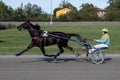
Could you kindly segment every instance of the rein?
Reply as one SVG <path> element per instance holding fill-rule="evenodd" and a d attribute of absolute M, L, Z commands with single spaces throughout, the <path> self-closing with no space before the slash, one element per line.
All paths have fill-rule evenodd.
<path fill-rule="evenodd" d="M 55 35 L 51 34 L 48 34 L 48 35 L 61 39 L 69 40 L 73 42 L 74 42 L 81 44 L 85 44 L 81 41 L 72 39 L 66 37 Z"/>

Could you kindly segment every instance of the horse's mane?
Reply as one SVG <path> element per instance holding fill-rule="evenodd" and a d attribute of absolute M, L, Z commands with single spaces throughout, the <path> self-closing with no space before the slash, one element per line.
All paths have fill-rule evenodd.
<path fill-rule="evenodd" d="M 40 30 L 41 26 L 37 25 L 39 24 L 34 25 L 31 23 L 29 23 L 32 27 L 33 28 L 36 30 Z"/>

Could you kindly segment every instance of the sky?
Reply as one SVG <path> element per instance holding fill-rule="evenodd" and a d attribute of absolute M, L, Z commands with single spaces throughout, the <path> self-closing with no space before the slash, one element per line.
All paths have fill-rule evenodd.
<path fill-rule="evenodd" d="M 10 6 L 14 9 L 18 8 L 18 6 L 19 8 L 22 2 L 24 6 L 25 5 L 30 2 L 31 4 L 35 4 L 41 7 L 44 12 L 51 13 L 51 1 L 52 1 L 52 10 L 60 6 L 58 5 L 64 0 L 1 0 L 7 5 Z M 95 6 L 99 8 L 103 9 L 109 5 L 107 2 L 109 1 L 107 0 L 65 0 L 69 2 L 79 10 L 81 5 L 85 3 L 90 3 L 91 5 L 91 3 Z"/>

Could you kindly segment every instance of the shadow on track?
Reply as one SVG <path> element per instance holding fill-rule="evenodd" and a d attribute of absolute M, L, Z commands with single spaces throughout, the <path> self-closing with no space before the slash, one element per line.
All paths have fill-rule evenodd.
<path fill-rule="evenodd" d="M 106 57 L 104 61 L 104 63 L 105 63 L 112 60 L 112 58 L 108 57 Z"/>
<path fill-rule="evenodd" d="M 61 63 L 74 62 L 78 62 L 78 63 L 86 61 L 86 58 L 61 58 L 63 57 L 56 59 L 58 60 L 54 61 L 54 58 L 47 57 L 44 57 L 40 58 L 36 58 L 33 60 L 25 60 L 20 63 L 31 63 L 35 62 L 33 63 L 37 62 L 41 62 L 54 63 Z M 106 57 L 104 63 L 108 63 L 107 62 L 112 60 L 112 58 L 108 57 Z M 88 60 L 87 62 L 89 62 Z"/>
<path fill-rule="evenodd" d="M 32 60 L 25 60 L 20 63 L 30 63 L 37 62 L 41 62 L 54 63 L 60 63 L 73 62 L 81 62 L 83 61 L 79 58 L 59 58 L 55 61 L 54 62 L 54 58 L 46 57 L 42 57 L 44 58 L 39 58 Z"/>

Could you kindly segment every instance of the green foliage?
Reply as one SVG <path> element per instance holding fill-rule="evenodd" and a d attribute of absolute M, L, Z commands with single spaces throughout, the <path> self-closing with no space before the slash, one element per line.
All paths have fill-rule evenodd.
<path fill-rule="evenodd" d="M 0 20 L 8 20 L 6 21 L 10 20 L 19 21 L 23 21 L 27 19 L 36 20 L 44 20 L 45 19 L 46 21 L 46 17 L 48 20 L 48 17 L 44 15 L 48 15 L 43 12 L 42 11 L 41 7 L 38 6 L 34 4 L 33 5 L 30 3 L 26 4 L 28 5 L 23 6 L 23 4 L 19 5 L 21 6 L 16 9 L 15 10 L 8 6 L 4 3 L 1 1 L 0 2 Z M 40 17 L 41 16 L 43 17 Z"/>
<path fill-rule="evenodd" d="M 11 19 L 11 18 L 13 14 L 13 9 L 10 7 L 9 7 L 1 1 L 0 2 L 0 20 L 7 20 Z"/>
<path fill-rule="evenodd" d="M 120 14 L 119 16 L 120 12 L 120 0 L 109 0 L 110 7 L 109 5 L 106 9 L 106 20 L 111 21 L 120 21 Z"/>
<path fill-rule="evenodd" d="M 82 4 L 81 9 L 80 9 L 78 14 L 79 16 L 78 15 L 79 19 L 80 19 L 84 21 L 94 21 L 98 20 L 98 18 L 97 14 L 98 8 L 95 7 L 91 4 L 85 3 L 87 4 Z"/>

